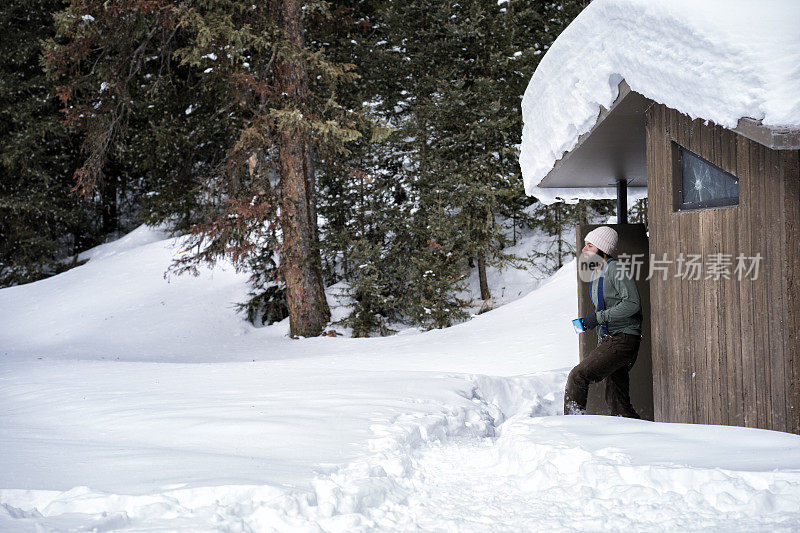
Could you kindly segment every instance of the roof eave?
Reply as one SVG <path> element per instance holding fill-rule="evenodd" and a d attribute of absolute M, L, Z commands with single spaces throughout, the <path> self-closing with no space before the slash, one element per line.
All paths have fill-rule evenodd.
<path fill-rule="evenodd" d="M 590 130 L 579 137 L 575 147 L 560 158 L 539 184 L 539 188 L 592 188 L 613 186 L 618 180 L 626 180 L 630 187 L 646 187 L 646 137 L 644 113 L 653 101 L 634 91 L 623 79 L 619 85 L 619 94 L 609 109 L 601 108 L 596 121 Z M 800 150 L 800 128 L 793 126 L 770 126 L 751 118 L 741 118 L 733 131 L 768 148 L 775 150 Z"/>
<path fill-rule="evenodd" d="M 768 148 L 775 150 L 796 150 L 800 149 L 800 128 L 795 127 L 773 126 L 769 126 L 763 125 L 761 121 L 749 118 L 741 118 L 738 122 L 737 127 L 733 131 Z"/>
<path fill-rule="evenodd" d="M 653 101 L 635 92 L 622 80 L 619 85 L 619 93 L 612 105 L 607 109 L 601 107 L 596 120 L 591 129 L 579 137 L 575 147 L 560 158 L 538 186 L 542 188 L 565 188 L 606 187 L 613 186 L 621 179 L 626 180 L 631 187 L 646 187 L 645 129 L 643 115 Z"/>

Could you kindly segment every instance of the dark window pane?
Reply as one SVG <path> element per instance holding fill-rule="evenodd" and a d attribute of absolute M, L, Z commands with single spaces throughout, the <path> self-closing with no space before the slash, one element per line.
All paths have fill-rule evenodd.
<path fill-rule="evenodd" d="M 731 174 L 726 172 L 688 150 L 681 148 L 682 193 L 681 202 L 685 208 L 697 208 L 724 205 L 734 205 L 738 203 L 739 191 L 739 180 Z"/>

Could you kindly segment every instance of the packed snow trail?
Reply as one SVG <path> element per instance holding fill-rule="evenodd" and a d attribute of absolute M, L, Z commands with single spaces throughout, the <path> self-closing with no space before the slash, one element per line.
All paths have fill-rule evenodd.
<path fill-rule="evenodd" d="M 644 421 L 598 417 L 516 418 L 504 424 L 500 438 L 460 441 L 430 446 L 415 453 L 412 472 L 404 486 L 408 496 L 402 504 L 388 503 L 368 513 L 378 530 L 473 531 L 743 531 L 796 531 L 800 525 L 800 471 L 750 471 L 748 467 L 764 459 L 751 457 L 754 452 L 768 454 L 774 466 L 785 465 L 788 459 L 782 444 L 794 450 L 789 455 L 795 467 L 800 466 L 796 437 L 776 433 L 769 436 L 754 430 L 654 424 Z M 715 433 L 722 443 L 710 456 L 707 442 L 708 432 Z M 635 437 L 625 445 L 619 435 Z M 760 439 L 761 452 L 751 448 Z"/>

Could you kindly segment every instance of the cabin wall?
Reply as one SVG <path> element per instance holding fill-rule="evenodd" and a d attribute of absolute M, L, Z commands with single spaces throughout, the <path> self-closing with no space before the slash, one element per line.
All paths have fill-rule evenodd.
<path fill-rule="evenodd" d="M 708 279 L 705 267 L 699 280 L 681 279 L 673 261 L 666 280 L 660 273 L 650 279 L 652 347 L 655 419 L 663 421 L 737 425 L 800 433 L 800 205 L 800 169 L 798 151 L 774 151 L 722 127 L 694 119 L 656 103 L 647 112 L 647 154 L 650 250 L 656 260 L 674 261 L 682 254 L 702 254 L 704 264 L 712 253 L 732 254 L 730 279 Z M 739 178 L 740 194 L 738 206 L 676 212 L 677 145 L 683 146 Z M 737 255 L 762 256 L 757 279 L 745 275 L 740 282 L 734 273 Z"/>

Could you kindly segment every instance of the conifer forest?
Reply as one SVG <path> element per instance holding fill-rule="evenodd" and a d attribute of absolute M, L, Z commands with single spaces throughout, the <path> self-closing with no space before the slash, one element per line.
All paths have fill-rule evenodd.
<path fill-rule="evenodd" d="M 517 158 L 522 129 L 520 100 L 541 56 L 589 0 L 542 1 L 538 0 L 363 0 L 338 2 L 285 0 L 5 0 L 0 7 L 0 148 L 0 287 L 28 283 L 78 265 L 77 254 L 146 223 L 191 236 L 189 250 L 173 263 L 166 275 L 189 274 L 200 265 L 226 259 L 252 276 L 250 297 L 239 308 L 255 324 L 290 318 L 292 335 L 317 336 L 331 319 L 324 288 L 343 281 L 354 306 L 345 321 L 356 336 L 391 334 L 391 323 L 404 322 L 426 328 L 444 327 L 464 318 L 465 310 L 456 292 L 466 272 L 479 269 L 482 299 L 491 297 L 485 267 L 510 261 L 537 260 L 553 271 L 574 252 L 574 243 L 560 240 L 567 228 L 588 217 L 614 213 L 610 200 L 546 205 L 524 194 Z M 547 257 L 514 257 L 504 252 L 520 232 L 537 227 L 559 243 Z"/>

